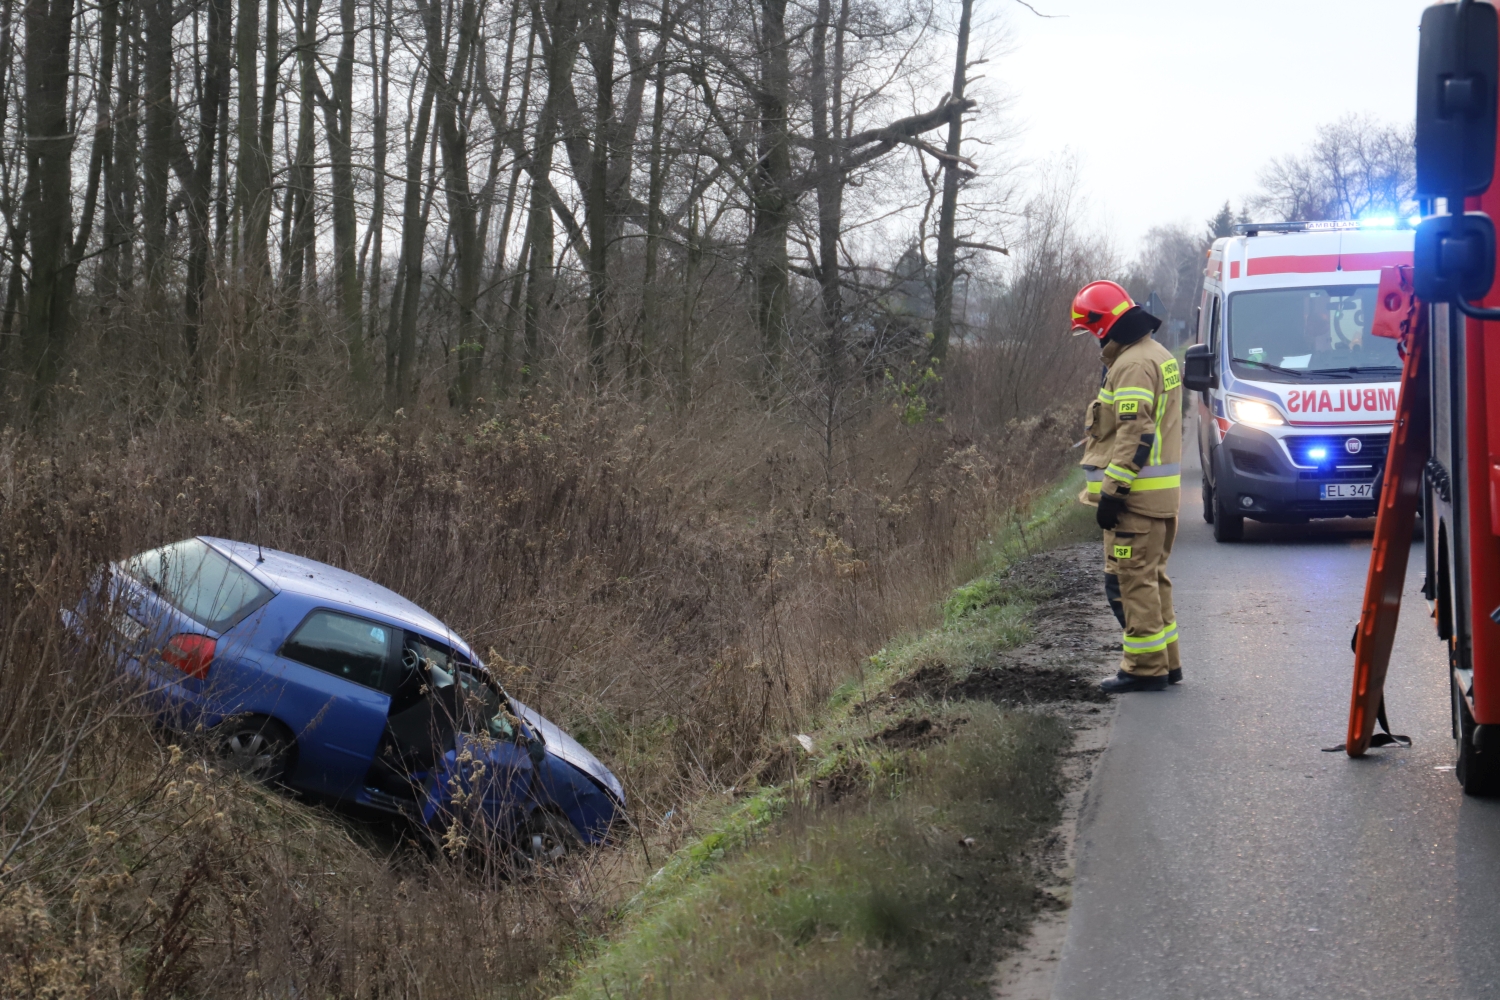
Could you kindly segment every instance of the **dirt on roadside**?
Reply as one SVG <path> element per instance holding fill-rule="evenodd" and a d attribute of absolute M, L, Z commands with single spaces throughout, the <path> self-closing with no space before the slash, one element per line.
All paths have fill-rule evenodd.
<path fill-rule="evenodd" d="M 1002 577 L 1001 584 L 1036 605 L 1028 617 L 1033 639 L 1019 646 L 993 652 L 964 670 L 943 662 L 929 663 L 892 686 L 889 693 L 896 699 L 983 700 L 1011 706 L 1022 706 L 1073 702 L 1104 703 L 1110 699 L 1097 689 L 1097 681 L 1113 672 L 1117 664 L 1119 645 L 1118 627 L 1103 598 L 1098 544 L 1081 543 L 1037 554 L 1015 565 Z"/>

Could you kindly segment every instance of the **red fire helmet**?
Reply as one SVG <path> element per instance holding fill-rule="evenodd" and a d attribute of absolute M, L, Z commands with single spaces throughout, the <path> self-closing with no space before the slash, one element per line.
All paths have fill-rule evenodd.
<path fill-rule="evenodd" d="M 1087 332 L 1102 341 L 1119 317 L 1135 305 L 1127 291 L 1120 285 L 1112 281 L 1100 280 L 1085 285 L 1076 295 L 1072 303 L 1072 334 L 1077 335 Z"/>

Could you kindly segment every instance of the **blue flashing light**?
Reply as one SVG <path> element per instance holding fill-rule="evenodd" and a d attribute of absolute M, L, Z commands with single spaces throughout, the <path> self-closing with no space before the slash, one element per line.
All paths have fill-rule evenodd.
<path fill-rule="evenodd" d="M 1408 220 L 1409 225 L 1413 228 L 1417 228 L 1422 222 L 1422 216 L 1418 215 L 1413 215 Z"/>
<path fill-rule="evenodd" d="M 1326 448 L 1322 447 L 1315 447 L 1308 450 L 1307 454 L 1309 458 L 1316 460 L 1321 460 L 1326 458 L 1328 453 Z"/>
<path fill-rule="evenodd" d="M 1358 221 L 1361 229 L 1395 229 L 1398 223 L 1396 217 L 1392 216 L 1376 216 L 1364 218 Z"/>

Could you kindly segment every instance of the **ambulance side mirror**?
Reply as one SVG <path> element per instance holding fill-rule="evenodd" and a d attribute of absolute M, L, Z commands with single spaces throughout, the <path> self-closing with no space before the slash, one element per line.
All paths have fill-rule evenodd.
<path fill-rule="evenodd" d="M 1478 300 L 1488 293 L 1493 282 L 1496 257 L 1496 236 L 1494 224 L 1485 213 L 1471 212 L 1458 215 L 1433 216 L 1422 221 L 1415 234 L 1412 282 L 1418 298 L 1429 303 Z"/>
<path fill-rule="evenodd" d="M 1500 37 L 1496 8 L 1487 2 L 1437 4 L 1426 9 L 1421 19 L 1416 116 L 1416 192 L 1418 199 L 1447 198 L 1451 201 L 1463 196 L 1480 194 L 1488 188 L 1494 167 L 1497 128 L 1496 115 L 1497 76 L 1500 72 Z M 1461 205 L 1451 205 L 1450 211 L 1461 211 Z"/>
<path fill-rule="evenodd" d="M 1198 344 L 1188 348 L 1184 355 L 1183 384 L 1189 392 L 1204 392 L 1215 387 L 1217 380 L 1214 373 L 1216 357 L 1211 352 L 1208 344 Z"/>

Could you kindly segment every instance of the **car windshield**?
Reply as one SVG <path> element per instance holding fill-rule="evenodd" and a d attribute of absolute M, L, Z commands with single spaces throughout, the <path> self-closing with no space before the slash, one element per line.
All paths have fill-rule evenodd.
<path fill-rule="evenodd" d="M 458 680 L 465 694 L 466 717 L 462 732 L 482 732 L 496 739 L 510 739 L 514 737 L 517 720 L 511 713 L 509 706 L 498 690 L 477 674 L 468 669 L 459 669 Z"/>
<path fill-rule="evenodd" d="M 1281 382 L 1335 382 L 1352 380 L 1389 380 L 1398 377 L 1402 363 L 1393 340 L 1370 335 L 1377 290 L 1375 285 L 1335 285 L 1236 292 L 1230 296 L 1226 336 L 1234 374 L 1240 378 Z"/>
<path fill-rule="evenodd" d="M 174 607 L 205 627 L 218 632 L 231 628 L 270 599 L 273 593 L 229 559 L 199 539 L 193 538 L 142 553 L 118 563 L 117 567 L 137 579 Z"/>

